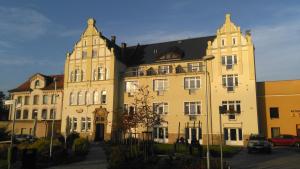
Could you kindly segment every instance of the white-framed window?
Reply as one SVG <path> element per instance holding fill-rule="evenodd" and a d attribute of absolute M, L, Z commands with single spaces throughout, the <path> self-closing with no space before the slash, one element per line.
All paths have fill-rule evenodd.
<path fill-rule="evenodd" d="M 86 58 L 87 56 L 87 52 L 88 51 L 84 50 L 82 52 L 82 58 Z"/>
<path fill-rule="evenodd" d="M 98 55 L 98 50 L 97 49 L 93 49 L 92 52 L 92 57 L 97 57 Z"/>
<path fill-rule="evenodd" d="M 224 111 L 225 109 L 228 116 L 228 119 L 231 120 L 235 120 L 236 118 L 236 114 L 240 114 L 241 112 L 241 106 L 240 101 L 222 101 L 222 104 Z"/>
<path fill-rule="evenodd" d="M 163 91 L 167 90 L 168 86 L 168 80 L 166 79 L 157 79 L 155 80 L 154 81 L 154 90 L 157 91 Z"/>
<path fill-rule="evenodd" d="M 196 141 L 202 140 L 202 128 L 198 126 L 199 127 L 195 126 L 193 127 L 186 127 L 185 130 L 185 139 L 187 139 L 191 141 L 193 140 Z"/>
<path fill-rule="evenodd" d="M 70 105 L 76 105 L 77 104 L 76 93 L 72 92 L 70 94 Z"/>
<path fill-rule="evenodd" d="M 84 105 L 85 103 L 85 92 L 81 91 L 78 93 L 78 104 L 80 105 Z"/>
<path fill-rule="evenodd" d="M 84 77 L 80 75 L 84 73 L 80 71 L 82 70 L 78 69 L 75 69 L 75 73 L 74 77 L 75 75 L 75 80 L 73 81 L 78 82 L 82 81 L 82 77 Z"/>
<path fill-rule="evenodd" d="M 201 102 L 199 101 L 197 102 L 184 102 L 184 113 L 187 115 L 197 115 L 201 114 Z"/>
<path fill-rule="evenodd" d="M 28 119 L 29 113 L 30 112 L 26 109 L 24 110 L 23 111 L 23 119 Z"/>
<path fill-rule="evenodd" d="M 171 66 L 169 65 L 160 65 L 162 66 L 158 66 L 158 73 L 161 74 L 169 74 L 171 71 Z"/>
<path fill-rule="evenodd" d="M 99 66 L 94 72 L 94 80 L 104 80 L 104 74 L 105 72 L 103 67 L 101 66 Z"/>
<path fill-rule="evenodd" d="M 72 130 L 76 131 L 77 129 L 77 119 L 78 118 L 74 117 L 73 118 Z"/>
<path fill-rule="evenodd" d="M 101 104 L 106 104 L 107 102 L 107 93 L 104 89 L 104 91 L 101 91 Z"/>
<path fill-rule="evenodd" d="M 41 117 L 43 120 L 47 119 L 47 109 L 43 109 L 42 112 Z"/>
<path fill-rule="evenodd" d="M 200 77 L 185 77 L 184 80 L 184 88 L 187 89 L 199 89 L 200 87 Z"/>
<path fill-rule="evenodd" d="M 17 110 L 16 112 L 16 116 L 15 119 L 21 119 L 21 110 Z"/>
<path fill-rule="evenodd" d="M 224 128 L 224 140 L 227 141 L 242 141 L 243 139 L 243 135 L 242 128 Z"/>
<path fill-rule="evenodd" d="M 132 105 L 129 106 L 128 104 L 124 104 L 124 108 L 123 106 L 124 110 L 124 113 L 129 115 L 133 115 L 135 112 L 135 107 Z"/>
<path fill-rule="evenodd" d="M 32 119 L 34 119 L 38 118 L 38 110 L 37 109 L 33 109 L 32 112 Z"/>
<path fill-rule="evenodd" d="M 91 105 L 92 103 L 92 96 L 91 92 L 87 91 L 86 94 L 85 99 L 87 100 L 85 101 L 87 105 Z"/>
<path fill-rule="evenodd" d="M 125 91 L 128 93 L 132 93 L 136 92 L 136 91 L 138 88 L 138 81 L 126 81 L 125 84 Z"/>
<path fill-rule="evenodd" d="M 51 109 L 50 112 L 50 119 L 55 119 L 56 115 L 55 109 Z"/>
<path fill-rule="evenodd" d="M 188 63 L 187 68 L 188 66 L 188 72 L 198 72 L 202 71 L 202 63 L 198 62 L 196 63 Z"/>
<path fill-rule="evenodd" d="M 153 132 L 152 130 L 153 134 L 153 138 L 156 139 L 168 139 L 168 127 L 153 127 Z"/>
<path fill-rule="evenodd" d="M 30 96 L 25 96 L 24 103 L 24 105 L 29 105 Z"/>
<path fill-rule="evenodd" d="M 83 117 L 81 119 L 81 131 L 85 131 L 86 129 L 86 119 L 87 118 Z"/>
<path fill-rule="evenodd" d="M 56 99 L 57 99 L 55 96 L 55 94 L 52 94 L 51 97 L 51 104 L 55 104 L 56 103 Z"/>
<path fill-rule="evenodd" d="M 237 56 L 235 55 L 230 55 L 226 56 L 222 56 L 222 65 L 226 66 L 226 69 L 232 69 L 235 64 L 237 64 Z"/>
<path fill-rule="evenodd" d="M 18 96 L 17 99 L 17 104 L 22 104 L 22 96 Z"/>
<path fill-rule="evenodd" d="M 87 117 L 87 127 L 86 125 L 87 130 L 91 130 L 91 118 L 89 117 Z"/>
<path fill-rule="evenodd" d="M 33 99 L 33 103 L 34 105 L 38 105 L 39 103 L 39 95 L 34 95 Z"/>
<path fill-rule="evenodd" d="M 233 46 L 237 45 L 237 39 L 238 38 L 234 37 L 232 39 L 232 44 Z"/>
<path fill-rule="evenodd" d="M 93 96 L 93 103 L 95 104 L 99 104 L 100 103 L 99 96 L 99 92 L 98 91 L 94 91 Z"/>
<path fill-rule="evenodd" d="M 40 82 L 41 81 L 37 80 L 35 82 L 34 88 L 39 88 L 40 86 Z"/>
<path fill-rule="evenodd" d="M 226 87 L 227 89 L 227 91 L 234 91 L 234 89 L 237 85 L 238 87 L 239 82 L 238 79 L 238 75 L 236 74 L 230 74 L 228 75 L 222 75 L 222 83 L 223 87 Z"/>
<path fill-rule="evenodd" d="M 225 40 L 225 38 L 222 38 L 221 41 L 221 45 L 222 47 L 226 45 Z"/>
<path fill-rule="evenodd" d="M 43 95 L 43 104 L 47 104 L 48 102 L 48 95 Z"/>
<path fill-rule="evenodd" d="M 168 114 L 169 108 L 168 103 L 164 102 L 160 102 L 162 103 L 153 103 L 153 111 L 158 114 Z"/>

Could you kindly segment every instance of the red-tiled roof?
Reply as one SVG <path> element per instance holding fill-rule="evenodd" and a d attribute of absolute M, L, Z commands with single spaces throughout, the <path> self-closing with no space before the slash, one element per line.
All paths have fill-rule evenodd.
<path fill-rule="evenodd" d="M 54 90 L 55 87 L 53 78 L 56 77 L 57 90 L 58 89 L 63 89 L 64 83 L 64 75 L 45 75 L 39 74 L 44 77 L 45 77 L 46 83 L 46 84 L 44 88 L 41 88 L 41 90 Z M 16 88 L 8 91 L 8 92 L 13 93 L 11 92 L 16 92 L 31 91 L 32 89 L 30 87 L 30 77 L 29 79 Z"/>

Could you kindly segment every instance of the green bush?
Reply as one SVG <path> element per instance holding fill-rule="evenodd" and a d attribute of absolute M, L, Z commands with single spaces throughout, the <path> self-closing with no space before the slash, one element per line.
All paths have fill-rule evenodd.
<path fill-rule="evenodd" d="M 0 160 L 0 168 L 3 169 L 8 168 L 7 160 Z"/>
<path fill-rule="evenodd" d="M 67 141 L 66 139 L 67 144 L 67 148 L 72 148 L 73 144 L 75 140 L 75 139 L 80 138 L 79 134 L 77 132 L 74 132 L 70 133 L 67 137 Z"/>
<path fill-rule="evenodd" d="M 2 160 L 7 159 L 7 156 L 8 150 L 10 146 L 9 144 L 0 144 L 0 159 L 4 159 Z"/>
<path fill-rule="evenodd" d="M 72 148 L 73 152 L 77 155 L 81 155 L 79 156 L 86 155 L 88 153 L 89 149 L 89 141 L 87 139 L 81 138 L 77 138 L 76 140 L 75 138 Z"/>
<path fill-rule="evenodd" d="M 123 165 L 124 164 L 126 160 L 126 155 L 125 157 L 123 149 L 119 146 L 114 146 L 116 147 L 111 147 L 110 151 L 111 151 L 110 153 L 108 163 L 109 161 L 109 169 L 119 169 L 121 165 L 122 167 Z"/>

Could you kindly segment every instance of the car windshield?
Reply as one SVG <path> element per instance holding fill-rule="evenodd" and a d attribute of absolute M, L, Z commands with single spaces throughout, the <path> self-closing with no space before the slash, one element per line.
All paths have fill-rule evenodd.
<path fill-rule="evenodd" d="M 250 136 L 250 140 L 265 140 L 265 137 L 264 136 L 256 135 L 252 135 L 254 136 Z"/>

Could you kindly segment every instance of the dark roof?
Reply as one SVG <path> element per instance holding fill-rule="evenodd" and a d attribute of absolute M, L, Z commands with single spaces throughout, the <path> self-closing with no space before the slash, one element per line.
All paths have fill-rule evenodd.
<path fill-rule="evenodd" d="M 208 41 L 212 41 L 214 40 L 216 36 L 209 36 L 205 37 L 202 37 L 187 39 L 172 41 L 167 42 L 157 43 L 142 45 L 131 46 L 126 48 L 125 61 L 125 63 L 129 66 L 136 66 L 140 64 L 150 64 L 156 62 L 158 57 L 169 52 L 173 52 L 174 54 L 174 49 L 177 53 L 181 53 L 181 59 L 183 60 L 200 59 L 204 56 L 206 55 L 206 51 L 208 43 Z"/>
<path fill-rule="evenodd" d="M 53 79 L 55 76 L 57 80 L 57 89 L 63 89 L 64 83 L 64 75 L 48 75 L 38 74 L 40 75 L 44 77 L 45 77 L 46 83 L 45 87 L 40 89 L 43 90 L 54 90 L 55 87 Z M 32 76 L 29 79 L 16 88 L 8 91 L 8 92 L 12 93 L 13 92 L 19 92 L 28 91 L 32 91 L 32 89 L 30 87 L 30 80 Z"/>

